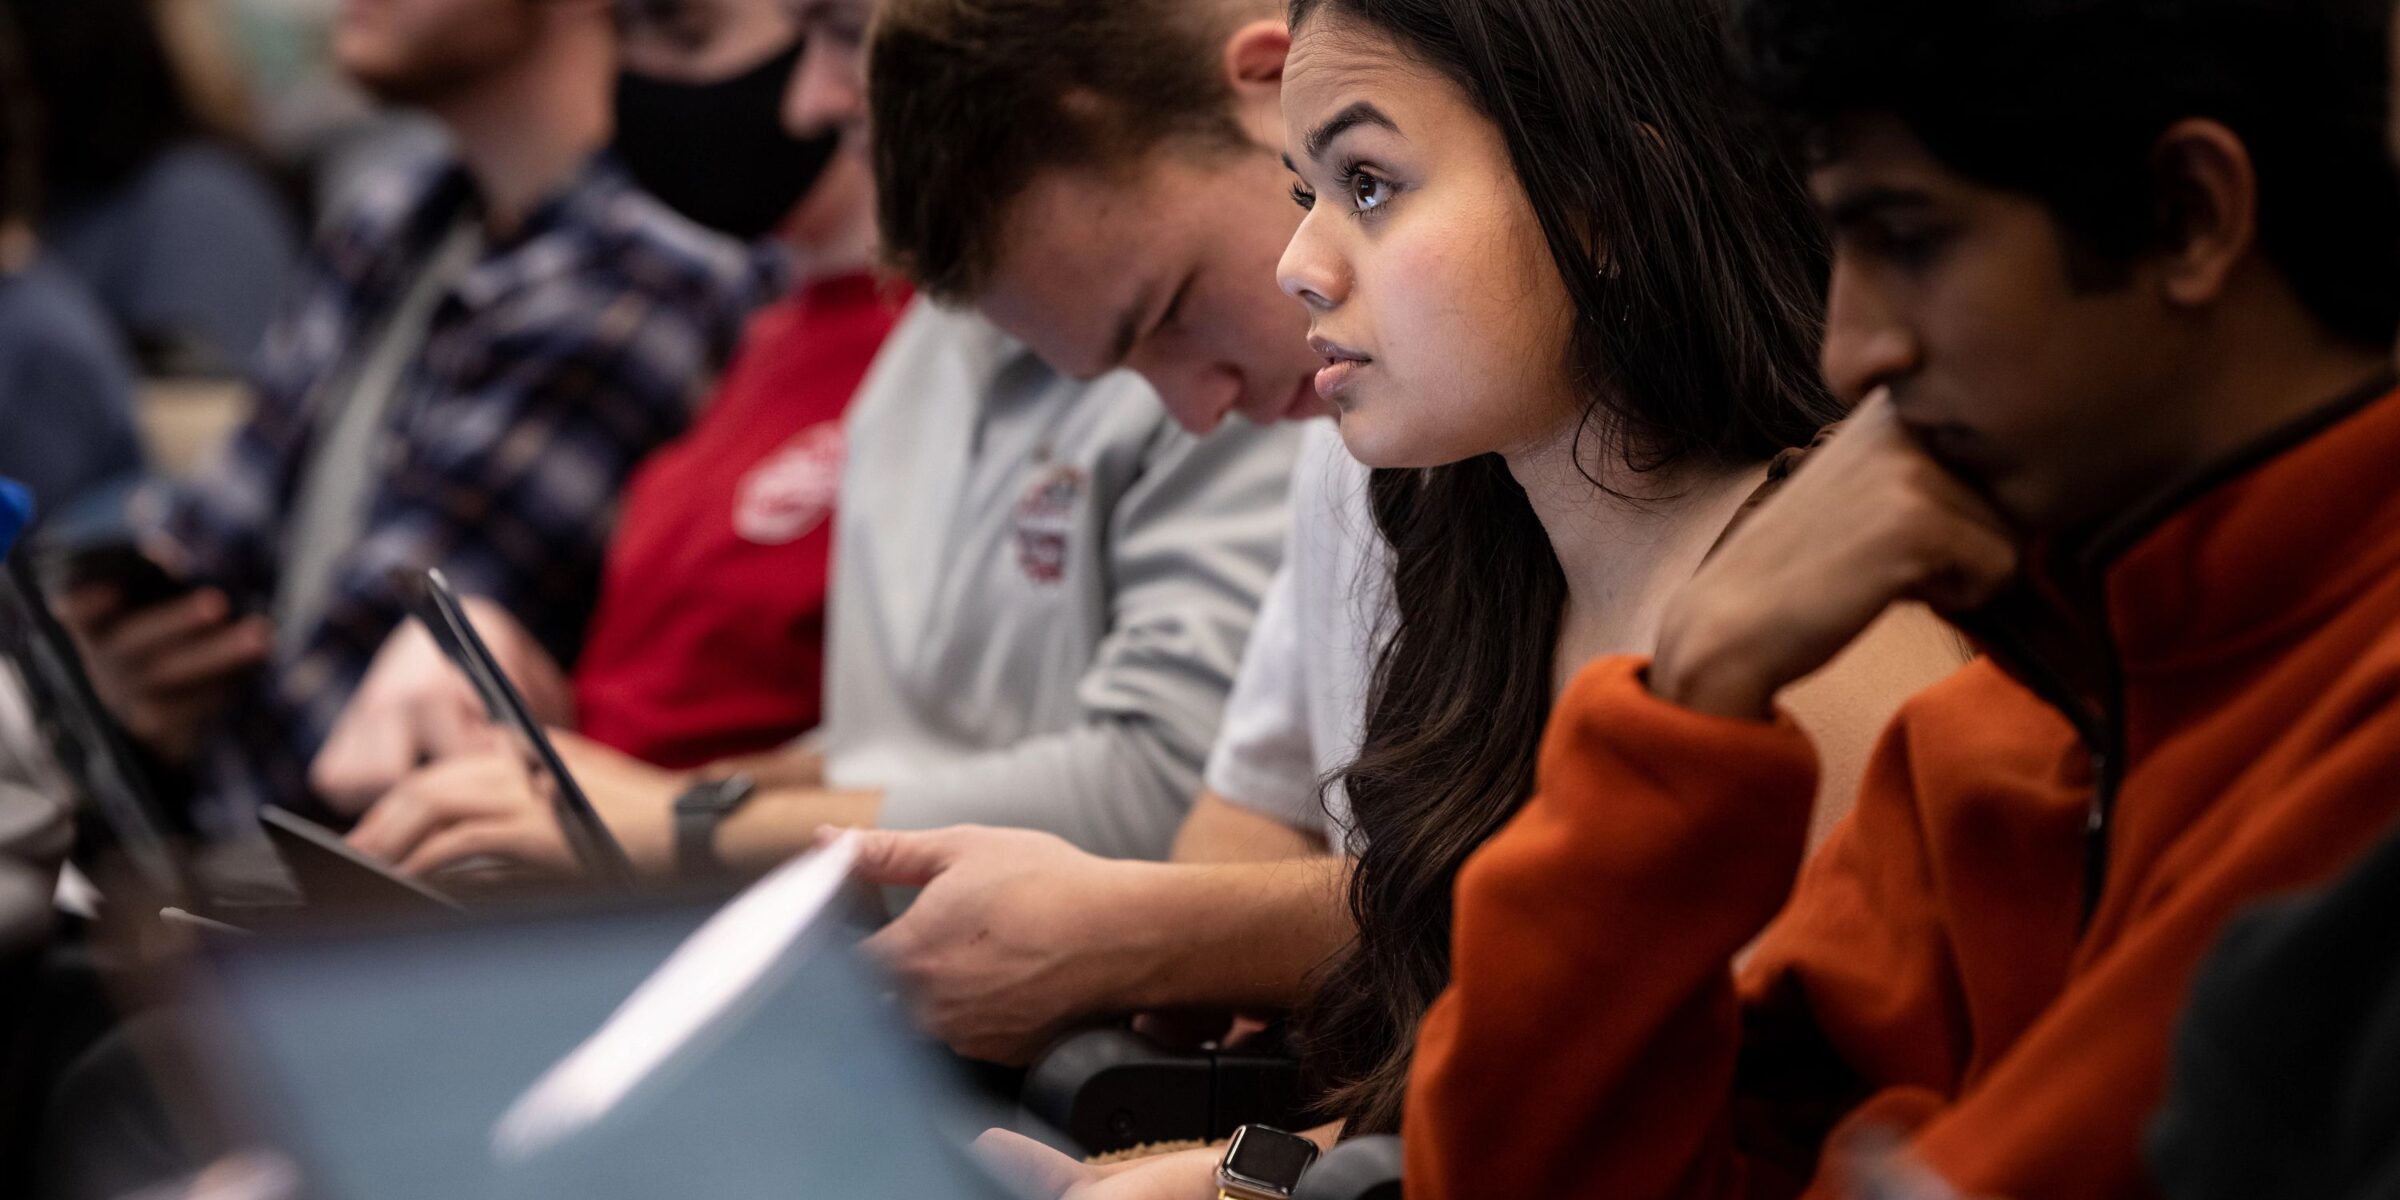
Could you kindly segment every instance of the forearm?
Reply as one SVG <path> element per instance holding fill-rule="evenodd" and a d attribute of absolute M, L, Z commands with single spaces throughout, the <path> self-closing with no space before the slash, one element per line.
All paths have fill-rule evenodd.
<path fill-rule="evenodd" d="M 717 835 L 718 856 L 739 871 L 764 871 L 812 848 L 819 830 L 826 827 L 859 828 L 875 826 L 883 793 L 871 790 L 836 791 L 818 788 L 762 788 L 724 822 Z"/>
<path fill-rule="evenodd" d="M 1152 720 L 1105 720 L 1042 736 L 886 782 L 876 824 L 889 829 L 922 830 L 969 824 L 1048 831 L 1092 853 L 1111 858 L 1153 860 L 1165 857 L 1199 787 L 1198 730 L 1177 730 Z"/>
<path fill-rule="evenodd" d="M 1133 864 L 1120 903 L 1110 905 L 1105 916 L 1125 934 L 1120 944 L 1132 947 L 1137 967 L 1124 973 L 1127 990 L 1106 1006 L 1123 1012 L 1188 1007 L 1289 1008 L 1305 999 L 1311 974 L 1349 941 L 1353 931 L 1345 897 L 1351 862 L 1331 855 L 1269 862 L 1202 864 Z"/>
<path fill-rule="evenodd" d="M 1202 792 L 1177 835 L 1169 861 L 1187 864 L 1224 863 L 1247 863 L 1319 856 L 1328 851 L 1323 839 L 1310 831 L 1295 828 L 1277 819 L 1237 806 L 1210 790 Z"/>

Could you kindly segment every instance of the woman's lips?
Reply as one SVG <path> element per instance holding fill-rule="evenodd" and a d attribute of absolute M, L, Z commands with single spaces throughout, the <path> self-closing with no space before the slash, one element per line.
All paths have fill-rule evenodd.
<path fill-rule="evenodd" d="M 1368 364 L 1367 359 L 1335 359 L 1314 376 L 1315 389 L 1318 395 L 1328 402 L 1338 402 L 1344 393 L 1353 386 L 1357 376 Z"/>
<path fill-rule="evenodd" d="M 1315 390 L 1325 401 L 1337 403 L 1343 392 L 1353 386 L 1358 373 L 1373 361 L 1371 357 L 1351 350 L 1333 341 L 1312 334 L 1308 340 L 1312 350 L 1327 360 L 1328 365 L 1316 373 Z"/>

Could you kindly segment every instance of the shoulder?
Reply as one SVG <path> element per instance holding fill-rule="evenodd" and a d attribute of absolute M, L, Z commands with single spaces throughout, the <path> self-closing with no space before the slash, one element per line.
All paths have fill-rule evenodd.
<path fill-rule="evenodd" d="M 582 269 L 591 276 L 627 290 L 649 292 L 674 302 L 685 313 L 716 321 L 726 314 L 743 314 L 778 297 L 789 274 L 784 255 L 772 245 L 745 243 L 699 226 L 635 186 L 616 169 L 603 164 L 577 186 L 585 191 L 570 208 L 573 231 L 587 246 Z"/>
<path fill-rule="evenodd" d="M 1283 540 L 1288 502 L 1293 495 L 1295 467 L 1303 456 L 1304 428 L 1286 421 L 1262 426 L 1234 417 L 1206 435 L 1192 435 L 1172 419 L 1146 383 L 1117 401 L 1125 406 L 1127 426 L 1146 422 L 1143 474 L 1171 495 L 1208 496 L 1207 504 L 1240 505 L 1244 496 L 1261 508 L 1271 507 L 1276 541 Z"/>
<path fill-rule="evenodd" d="M 414 221 L 453 187 L 461 186 L 457 161 L 444 149 L 435 145 L 395 144 L 389 154 L 347 181 L 327 205 L 317 231 L 318 242 L 328 244 L 390 240 L 404 226 Z"/>
<path fill-rule="evenodd" d="M 855 394 L 845 419 L 854 456 L 888 426 L 895 437 L 906 438 L 922 422 L 973 419 L 975 408 L 997 384 L 996 374 L 1010 343 L 998 329 L 970 311 L 950 308 L 921 297 L 911 301 L 882 344 Z"/>
<path fill-rule="evenodd" d="M 2080 743 L 2080 737 L 2068 718 L 1988 657 L 1979 656 L 1902 701 L 1890 728 L 1896 745 L 1903 749 L 1919 745 L 1938 748 L 1932 759 L 1915 759 L 1922 770 L 1928 762 L 2012 764 L 2039 775 L 2048 772 Z"/>
<path fill-rule="evenodd" d="M 69 369 L 98 378 L 124 379 L 129 387 L 133 369 L 108 317 L 95 299 L 76 278 L 39 259 L 31 266 L 0 283 L 0 339 L 5 341 L 5 353 L 21 362 L 35 362 L 50 370 Z"/>

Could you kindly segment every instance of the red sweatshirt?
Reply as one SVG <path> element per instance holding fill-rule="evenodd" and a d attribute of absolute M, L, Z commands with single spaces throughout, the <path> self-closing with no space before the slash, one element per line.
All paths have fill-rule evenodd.
<path fill-rule="evenodd" d="M 823 669 L 823 627 L 833 508 L 843 465 L 842 416 L 906 299 L 863 275 L 824 280 L 753 317 L 727 376 L 694 428 L 644 461 L 625 490 L 620 521 L 605 564 L 602 595 L 574 677 L 580 730 L 597 741 L 662 766 L 679 769 L 775 748 L 818 723 Z"/>
<path fill-rule="evenodd" d="M 2149 1194 L 2138 1155 L 2190 974 L 2229 915 L 2258 897 L 2324 882 L 2380 837 L 2400 808 L 2400 398 L 2376 390 L 2332 407 L 2098 538 L 2082 561 L 2078 627 L 2106 634 L 2052 664 L 2085 663 L 2084 687 L 2029 654 L 1980 661 L 1907 704 L 1880 745 L 1852 819 L 1802 868 L 1815 757 L 1796 727 L 1704 717 L 1650 695 L 1638 659 L 1607 659 L 1582 673 L 1556 708 L 1529 805 L 1465 867 L 1458 885 L 1453 985 L 1428 1015 L 1418 1043 L 1405 1126 L 1409 1198 L 1841 1196 L 1817 1160 L 1829 1137 L 1873 1123 L 1894 1129 L 1966 1195 L 2051 1200 Z M 1726 964 L 1772 918 L 1774 924 L 1738 981 Z"/>

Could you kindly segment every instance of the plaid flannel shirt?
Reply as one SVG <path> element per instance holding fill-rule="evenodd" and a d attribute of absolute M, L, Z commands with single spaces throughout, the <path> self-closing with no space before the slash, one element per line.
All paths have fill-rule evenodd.
<path fill-rule="evenodd" d="M 753 307 L 772 296 L 780 280 L 771 257 L 697 228 L 642 192 L 604 154 L 480 258 L 437 305 L 422 349 L 404 372 L 361 539 L 343 555 L 322 619 L 271 661 L 251 696 L 233 706 L 197 768 L 197 822 L 205 832 L 234 833 L 266 802 L 313 811 L 305 770 L 379 647 L 406 613 L 388 578 L 393 568 L 440 566 L 463 593 L 489 597 L 515 614 L 561 664 L 572 664 L 593 605 L 617 493 L 635 463 L 686 427 Z M 194 576 L 222 586 L 253 611 L 271 611 L 292 504 L 315 439 L 349 388 L 354 367 L 435 245 L 477 201 L 472 181 L 454 161 L 413 162 L 371 182 L 317 240 L 292 305 L 267 336 L 255 376 L 259 407 L 211 470 L 149 504 L 159 531 L 186 550 Z"/>

